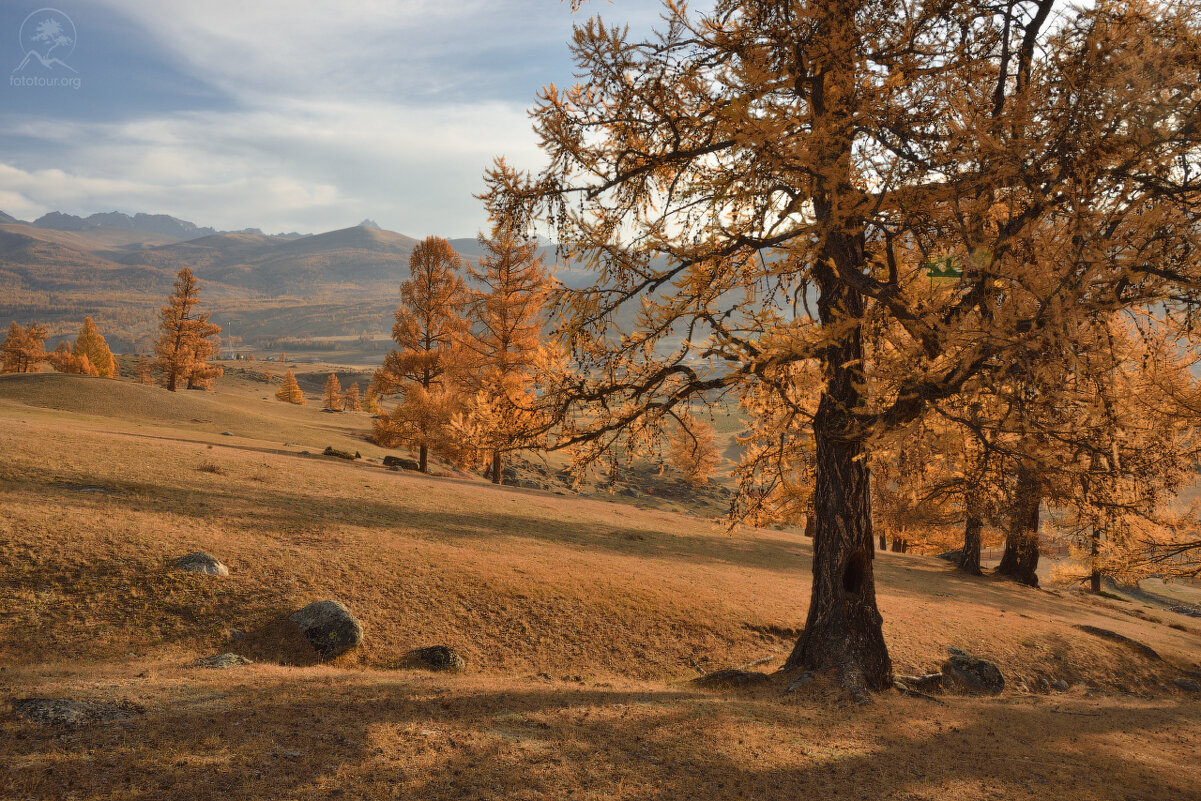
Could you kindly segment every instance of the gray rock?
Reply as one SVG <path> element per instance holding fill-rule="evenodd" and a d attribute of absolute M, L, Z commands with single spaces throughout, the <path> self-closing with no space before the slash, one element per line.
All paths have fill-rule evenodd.
<path fill-rule="evenodd" d="M 616 493 L 620 496 L 629 497 L 634 497 L 638 495 L 638 493 L 636 489 L 632 487 L 627 487 L 620 490 Z"/>
<path fill-rule="evenodd" d="M 1069 683 L 1062 679 L 1056 679 L 1051 682 L 1050 685 L 1053 690 L 1060 692 L 1064 692 L 1070 689 Z"/>
<path fill-rule="evenodd" d="M 127 702 L 117 702 L 79 701 L 67 699 L 35 698 L 13 700 L 13 707 L 16 714 L 23 719 L 40 724 L 62 726 L 75 726 L 126 719 L 144 712 L 144 707 Z"/>
<path fill-rule="evenodd" d="M 518 471 L 515 467 L 509 466 L 502 469 L 502 479 L 516 480 L 518 476 Z"/>
<path fill-rule="evenodd" d="M 451 647 L 443 645 L 436 645 L 413 650 L 407 653 L 404 659 L 405 665 L 440 671 L 460 671 L 464 669 L 467 663 L 464 657 Z"/>
<path fill-rule="evenodd" d="M 363 639 L 363 627 L 345 605 L 335 600 L 313 602 L 290 615 L 289 620 L 296 624 L 306 639 L 323 659 L 332 659 L 358 646 Z"/>
<path fill-rule="evenodd" d="M 960 654 L 952 656 L 943 666 L 944 685 L 948 682 L 971 693 L 995 695 L 1003 691 L 1005 684 L 1004 678 L 997 666 L 988 660 L 980 659 Z"/>
<path fill-rule="evenodd" d="M 542 483 L 535 480 L 527 479 L 520 479 L 515 483 L 518 487 L 530 489 L 544 489 L 544 485 Z"/>
<path fill-rule="evenodd" d="M 1187 692 L 1196 693 L 1201 692 L 1201 683 L 1191 678 L 1174 678 L 1172 681 L 1176 687 Z"/>
<path fill-rule="evenodd" d="M 243 665 L 253 664 L 253 661 L 237 654 L 231 653 L 224 653 L 198 659 L 189 666 L 194 667 L 216 669 L 227 669 Z"/>
<path fill-rule="evenodd" d="M 176 559 L 176 566 L 187 572 L 202 573 L 212 575 L 225 576 L 229 574 L 228 568 L 215 557 L 205 552 L 195 552 Z"/>
<path fill-rule="evenodd" d="M 415 471 L 420 471 L 420 463 L 412 459 L 404 458 L 388 455 L 383 458 L 383 464 L 388 467 L 394 469 L 401 469 Z"/>

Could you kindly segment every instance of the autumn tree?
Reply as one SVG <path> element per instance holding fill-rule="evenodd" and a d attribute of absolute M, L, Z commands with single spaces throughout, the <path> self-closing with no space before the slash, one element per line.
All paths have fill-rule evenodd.
<path fill-rule="evenodd" d="M 92 376 L 97 376 L 98 372 L 89 359 L 87 355 L 76 355 L 68 342 L 64 340 L 49 354 L 48 359 L 56 372 Z"/>
<path fill-rule="evenodd" d="M 719 456 L 716 446 L 713 428 L 709 423 L 685 412 L 680 415 L 669 441 L 669 457 L 672 464 L 683 473 L 686 481 L 694 485 L 704 485 L 712 476 L 719 462 Z"/>
<path fill-rule="evenodd" d="M 331 373 L 326 380 L 323 390 L 323 409 L 331 411 L 343 411 L 343 399 L 341 386 L 336 374 Z"/>
<path fill-rule="evenodd" d="M 77 357 L 86 357 L 95 370 L 95 374 L 101 377 L 114 378 L 118 376 L 117 363 L 104 337 L 99 332 L 96 325 L 91 317 L 85 317 L 81 329 L 74 342 L 71 352 Z"/>
<path fill-rule="evenodd" d="M 475 286 L 469 293 L 466 312 L 469 325 L 460 342 L 461 382 L 472 397 L 463 431 L 475 447 L 490 454 L 489 474 L 493 483 L 501 483 L 503 455 L 522 446 L 531 427 L 534 403 L 530 391 L 539 357 L 545 306 L 549 291 L 549 279 L 539 257 L 536 240 L 517 234 L 509 224 L 495 221 L 490 237 L 478 237 L 484 253 L 478 264 L 467 267 Z"/>
<path fill-rule="evenodd" d="M 0 346 L 0 352 L 3 356 L 2 373 L 27 373 L 40 371 L 40 365 L 49 358 L 43 349 L 48 333 L 45 328 L 33 322 L 27 328 L 12 320 L 4 342 Z"/>
<path fill-rule="evenodd" d="M 152 372 L 152 363 L 150 359 L 145 356 L 139 356 L 137 360 L 135 370 L 138 383 L 148 385 L 154 383 Z"/>
<path fill-rule="evenodd" d="M 378 392 L 373 384 L 368 386 L 362 402 L 363 410 L 373 415 L 380 415 L 382 412 L 378 399 Z"/>
<path fill-rule="evenodd" d="M 459 364 L 458 347 L 466 324 L 463 316 L 466 297 L 464 282 L 460 274 L 462 261 L 445 239 L 429 236 L 415 247 L 410 258 L 410 277 L 400 285 L 401 302 L 396 311 L 392 335 L 399 348 L 391 351 L 373 377 L 373 385 L 380 394 L 402 394 L 403 398 L 390 415 L 376 420 L 374 428 L 376 441 L 385 446 L 408 445 L 418 447 L 420 471 L 428 473 L 428 453 L 431 448 L 442 453 L 461 452 L 449 427 L 454 417 L 462 411 L 462 400 L 448 373 Z"/>
<path fill-rule="evenodd" d="M 1124 309 L 1166 305 L 1191 318 L 1201 297 L 1198 251 L 1198 19 L 1179 6 L 1105 1 L 1068 9 L 1050 26 L 1051 0 L 912 4 L 834 0 L 788 3 L 720 0 L 703 17 L 674 2 L 665 6 L 663 31 L 643 42 L 593 19 L 577 27 L 572 46 L 581 82 L 569 89 L 544 88 L 533 115 L 548 165 L 535 176 L 489 173 L 489 210 L 548 228 L 563 250 L 598 274 L 594 287 L 559 293 L 560 335 L 571 346 L 575 372 L 557 377 L 548 394 L 562 422 L 562 444 L 608 444 L 670 419 L 673 409 L 765 385 L 779 398 L 788 398 L 792 364 L 816 365 L 819 397 L 808 429 L 774 430 L 780 441 L 813 437 L 815 530 L 812 586 L 806 624 L 785 668 L 831 671 L 856 694 L 890 685 L 891 667 L 875 599 L 869 455 L 878 438 L 915 423 L 937 402 L 968 394 L 982 374 L 1004 380 L 1016 354 L 1050 342 L 1071 343 L 1082 320 Z M 954 281 L 939 294 L 914 292 L 935 260 L 951 264 Z M 873 395 L 867 395 L 865 335 L 878 328 L 893 336 L 873 360 Z"/>
<path fill-rule="evenodd" d="M 362 411 L 363 407 L 360 396 L 359 386 L 357 382 L 351 384 L 344 393 L 342 399 L 344 408 L 349 411 Z"/>
<path fill-rule="evenodd" d="M 197 308 L 200 287 L 190 269 L 184 268 L 178 274 L 173 291 L 160 314 L 160 337 L 156 344 L 157 364 L 162 374 L 166 389 L 176 391 L 178 383 L 183 380 L 188 388 L 206 388 L 213 378 L 220 374 L 220 368 L 208 365 L 208 361 L 216 352 L 214 339 L 220 332 L 220 327 L 209 322 L 207 313 L 200 313 Z"/>
<path fill-rule="evenodd" d="M 295 377 L 293 371 L 288 370 L 285 374 L 281 382 L 281 386 L 277 391 L 275 397 L 279 400 L 299 405 L 303 405 L 306 403 L 304 395 Z"/>

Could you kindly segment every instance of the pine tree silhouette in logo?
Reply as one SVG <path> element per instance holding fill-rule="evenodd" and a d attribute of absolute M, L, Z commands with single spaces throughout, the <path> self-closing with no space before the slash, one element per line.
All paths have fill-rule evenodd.
<path fill-rule="evenodd" d="M 67 15 L 55 9 L 41 9 L 30 14 L 21 26 L 20 39 L 25 55 L 19 66 L 13 72 L 21 72 L 34 61 L 40 63 L 43 68 L 50 70 L 61 67 L 73 73 L 78 72 L 54 53 L 57 49 L 69 56 L 75 45 L 75 31 L 73 23 Z M 35 16 L 39 17 L 35 24 L 30 24 Z"/>

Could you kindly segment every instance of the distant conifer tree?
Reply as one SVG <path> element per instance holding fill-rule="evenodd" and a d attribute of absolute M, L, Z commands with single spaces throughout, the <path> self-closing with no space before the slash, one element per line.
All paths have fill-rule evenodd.
<path fill-rule="evenodd" d="M 178 273 L 173 292 L 161 312 L 161 334 L 155 346 L 166 389 L 175 391 L 180 380 L 186 381 L 188 388 L 208 388 L 213 378 L 221 374 L 221 368 L 208 365 L 207 360 L 216 354 L 216 347 L 212 339 L 220 333 L 220 327 L 208 322 L 208 313 L 197 312 L 198 296 L 200 287 L 190 269 L 185 268 Z"/>
<path fill-rule="evenodd" d="M 302 391 L 298 384 L 293 372 L 289 369 L 284 376 L 280 387 L 276 394 L 277 399 L 283 401 L 299 405 L 305 405 L 306 402 Z"/>
<path fill-rule="evenodd" d="M 343 394 L 343 403 L 345 410 L 352 411 L 362 411 L 362 406 L 359 387 L 357 383 L 353 383 Z"/>
<path fill-rule="evenodd" d="M 145 356 L 139 356 L 137 361 L 136 372 L 138 383 L 143 384 L 153 384 L 152 365 L 150 359 Z"/>
<path fill-rule="evenodd" d="M 532 421 L 529 410 L 535 405 L 530 393 L 536 367 L 550 283 L 537 252 L 536 240 L 517 234 L 510 226 L 500 222 L 494 225 L 490 237 L 478 237 L 485 254 L 477 267 L 469 267 L 469 274 L 481 288 L 471 293 L 468 308 L 470 328 L 462 339 L 462 381 L 475 397 L 461 431 L 477 449 L 491 453 L 490 475 L 494 483 L 500 483 L 503 454 L 520 448 Z"/>
<path fill-rule="evenodd" d="M 324 388 L 323 408 L 327 410 L 336 411 L 343 411 L 343 401 L 340 383 L 336 375 L 331 373 L 327 379 Z"/>
<path fill-rule="evenodd" d="M 362 402 L 363 409 L 368 412 L 374 415 L 382 414 L 382 410 L 379 403 L 377 391 L 373 385 L 368 385 L 365 396 Z"/>
<path fill-rule="evenodd" d="M 428 237 L 414 248 L 410 261 L 410 277 L 400 286 L 401 302 L 396 312 L 392 334 L 400 349 L 391 351 L 373 377 L 374 386 L 383 394 L 404 393 L 404 399 L 388 417 L 377 420 L 375 427 L 376 441 L 388 447 L 406 445 L 418 447 L 420 471 L 427 472 L 428 450 L 432 447 L 444 456 L 459 452 L 460 444 L 448 426 L 461 404 L 457 389 L 448 380 L 448 372 L 460 365 L 459 345 L 466 324 L 462 316 L 466 293 L 460 271 L 463 262 L 445 239 Z"/>
<path fill-rule="evenodd" d="M 672 464 L 682 471 L 687 482 L 694 485 L 703 485 L 709 480 L 718 464 L 719 456 L 715 443 L 714 432 L 710 424 L 689 414 L 684 414 L 680 418 L 670 441 L 670 449 L 669 453 Z"/>
<path fill-rule="evenodd" d="M 118 376 L 118 370 L 117 363 L 105 339 L 99 332 L 96 325 L 91 317 L 85 317 L 82 327 L 75 341 L 72 351 L 75 357 L 86 357 L 95 369 L 95 374 L 101 377 L 114 378 Z"/>
<path fill-rule="evenodd" d="M 1 373 L 16 373 L 39 372 L 41 363 L 49 358 L 44 349 L 44 344 L 48 334 L 45 328 L 33 322 L 25 329 L 13 320 L 6 337 L 0 348 L 3 358 Z"/>

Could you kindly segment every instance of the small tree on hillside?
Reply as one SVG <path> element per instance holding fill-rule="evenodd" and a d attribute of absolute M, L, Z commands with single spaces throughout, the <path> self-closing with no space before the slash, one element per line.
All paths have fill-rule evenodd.
<path fill-rule="evenodd" d="M 460 272 L 461 260 L 445 239 L 428 237 L 414 248 L 410 261 L 410 278 L 400 285 L 401 302 L 396 312 L 392 335 L 400 347 L 387 355 L 382 366 L 373 376 L 373 384 L 380 394 L 403 393 L 404 399 L 389 416 L 375 422 L 377 442 L 409 445 L 418 447 L 420 471 L 427 472 L 429 448 L 446 453 L 459 450 L 447 427 L 460 403 L 456 389 L 448 381 L 448 371 L 459 365 L 458 347 L 464 328 L 463 311 L 465 288 Z"/>
<path fill-rule="evenodd" d="M 481 235 L 478 240 L 485 252 L 478 267 L 468 267 L 470 275 L 482 288 L 471 293 L 468 308 L 470 327 L 463 340 L 464 382 L 476 397 L 467 418 L 465 433 L 477 448 L 491 452 L 490 477 L 495 484 L 501 482 L 502 454 L 520 447 L 527 435 L 533 404 L 530 391 L 539 350 L 544 319 L 544 307 L 550 291 L 549 279 L 537 253 L 537 244 L 533 239 L 518 235 L 506 223 L 496 222 L 489 239 Z M 502 160 L 499 167 L 507 170 Z"/>
<path fill-rule="evenodd" d="M 86 357 L 95 370 L 95 375 L 108 378 L 116 378 L 118 374 L 117 363 L 105 339 L 99 332 L 91 317 L 85 317 L 82 327 L 74 343 L 72 354 L 77 357 Z"/>
<path fill-rule="evenodd" d="M 10 325 L 6 338 L 0 346 L 0 352 L 3 356 L 3 365 L 0 372 L 7 373 L 18 373 L 39 372 L 41 363 L 49 359 L 43 347 L 48 334 L 45 328 L 33 322 L 26 329 L 14 321 Z"/>
<path fill-rule="evenodd" d="M 365 396 L 362 403 L 363 410 L 371 414 L 376 415 L 381 414 L 382 410 L 379 404 L 378 397 L 378 393 L 376 389 L 373 385 L 368 385 Z"/>
<path fill-rule="evenodd" d="M 145 356 L 139 356 L 136 365 L 136 375 L 138 383 L 148 385 L 154 383 L 151 360 Z"/>
<path fill-rule="evenodd" d="M 361 400 L 359 387 L 357 382 L 352 384 L 346 390 L 343 395 L 343 405 L 346 411 L 362 411 L 363 408 Z"/>
<path fill-rule="evenodd" d="M 325 383 L 323 391 L 323 408 L 332 411 L 343 411 L 343 402 L 341 386 L 336 374 L 331 373 Z"/>
<path fill-rule="evenodd" d="M 184 380 L 189 388 L 206 388 L 211 379 L 220 373 L 220 368 L 210 367 L 206 361 L 216 353 L 212 339 L 220 333 L 220 327 L 208 322 L 208 314 L 197 312 L 198 298 L 200 287 L 190 269 L 185 268 L 179 272 L 167 304 L 161 309 L 160 336 L 156 344 L 157 362 L 162 372 L 165 386 L 170 391 L 176 391 L 179 381 Z"/>
<path fill-rule="evenodd" d="M 293 372 L 288 370 L 282 380 L 281 385 L 275 396 L 279 400 L 299 405 L 305 405 L 306 402 L 302 391 L 298 384 Z"/>
<path fill-rule="evenodd" d="M 204 314 L 195 323 L 193 340 L 194 346 L 187 376 L 187 389 L 197 389 L 206 390 L 211 389 L 213 381 L 223 374 L 223 368 L 209 363 L 209 359 L 217 357 L 217 338 L 221 331 L 220 327 L 208 321 L 208 315 Z"/>
<path fill-rule="evenodd" d="M 685 413 L 681 415 L 670 438 L 669 447 L 669 455 L 671 463 L 683 472 L 686 481 L 693 485 L 700 486 L 705 484 L 713 474 L 719 462 L 719 455 L 716 447 L 713 428 L 708 422 L 701 420 L 690 414 Z"/>

